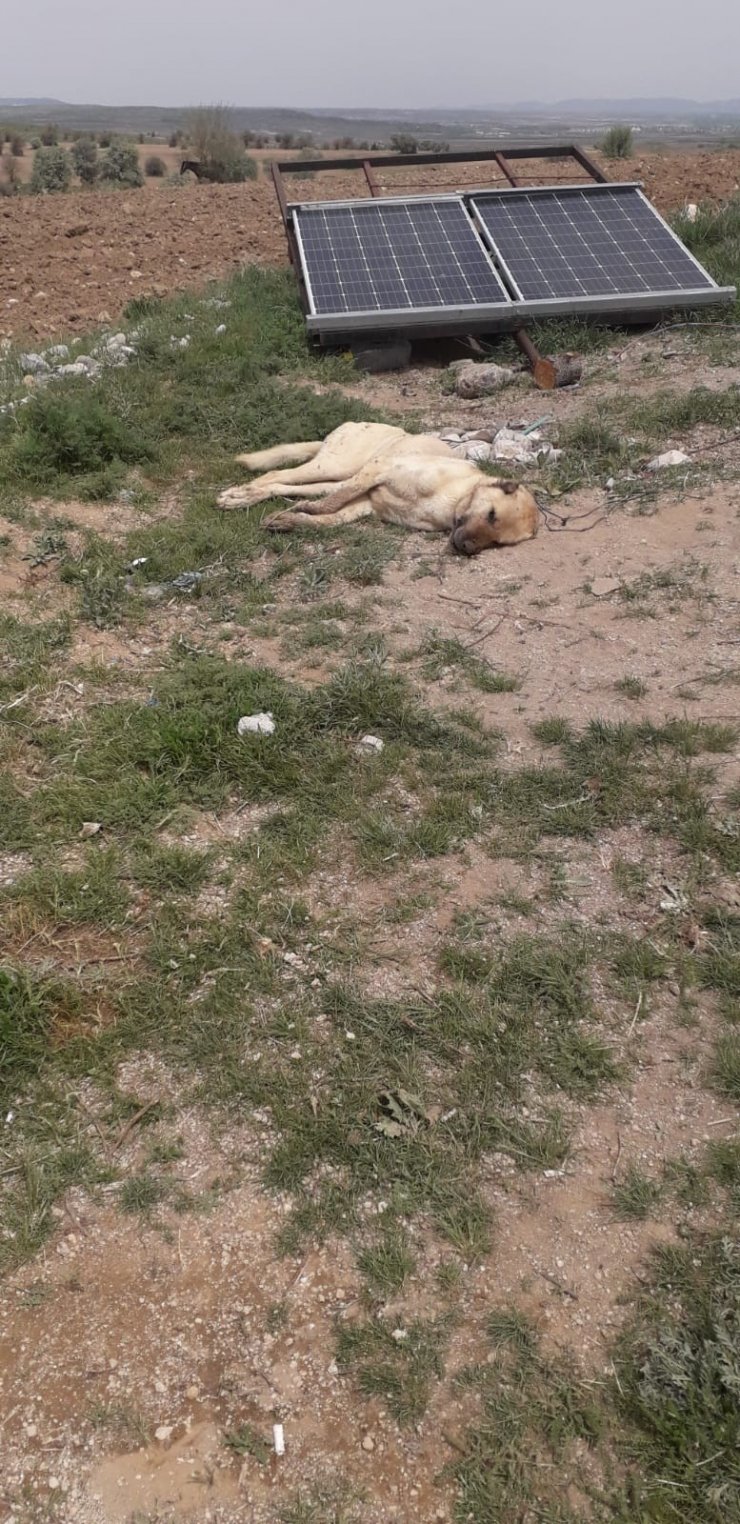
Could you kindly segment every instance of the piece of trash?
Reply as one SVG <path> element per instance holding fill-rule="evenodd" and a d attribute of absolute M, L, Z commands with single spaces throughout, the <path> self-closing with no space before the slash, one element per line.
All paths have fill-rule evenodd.
<path fill-rule="evenodd" d="M 371 734 L 366 734 L 360 738 L 357 744 L 356 750 L 360 752 L 381 754 L 384 749 L 384 741 L 380 738 Z"/>
<path fill-rule="evenodd" d="M 456 457 L 479 463 L 489 461 L 491 456 L 491 443 L 478 440 L 468 440 L 452 446 Z"/>
<path fill-rule="evenodd" d="M 223 323 L 217 326 L 215 330 L 215 335 L 220 336 L 224 334 L 227 330 L 227 324 Z"/>
<path fill-rule="evenodd" d="M 278 1423 L 273 1425 L 273 1440 L 275 1453 L 279 1458 L 285 1454 L 284 1426 Z"/>
<path fill-rule="evenodd" d="M 590 591 L 592 595 L 599 598 L 607 596 L 619 590 L 621 586 L 620 579 L 612 577 L 600 577 L 594 579 L 590 585 Z"/>
<path fill-rule="evenodd" d="M 491 446 L 490 459 L 500 461 L 507 461 L 527 466 L 534 466 L 543 461 L 557 461 L 561 452 L 548 441 L 542 439 L 538 430 L 530 431 L 525 437 L 522 431 L 514 430 L 504 426 L 497 433 Z"/>
<path fill-rule="evenodd" d="M 79 834 L 80 838 L 87 839 L 97 835 L 102 829 L 102 822 L 87 821 L 83 822 Z"/>
<path fill-rule="evenodd" d="M 268 712 L 261 712 L 253 715 L 240 717 L 237 726 L 237 732 L 240 737 L 249 734 L 272 735 L 276 728 L 272 714 Z"/>
<path fill-rule="evenodd" d="M 690 463 L 690 457 L 684 452 L 680 450 L 670 450 L 659 455 L 650 460 L 647 465 L 647 470 L 652 471 L 657 471 L 665 468 L 674 467 Z"/>
<path fill-rule="evenodd" d="M 406 1340 L 408 1336 L 408 1330 L 398 1327 L 392 1331 L 392 1338 L 397 1342 L 402 1342 Z"/>
<path fill-rule="evenodd" d="M 196 571 L 186 571 L 173 578 L 168 585 L 179 591 L 185 592 L 193 590 L 200 585 L 203 579 L 203 573 Z"/>
<path fill-rule="evenodd" d="M 148 557 L 137 557 L 130 562 L 126 569 L 128 573 L 132 572 L 144 566 L 148 563 Z"/>
<path fill-rule="evenodd" d="M 696 221 L 699 209 L 697 204 L 693 203 L 687 203 L 684 210 L 686 218 L 692 223 Z"/>

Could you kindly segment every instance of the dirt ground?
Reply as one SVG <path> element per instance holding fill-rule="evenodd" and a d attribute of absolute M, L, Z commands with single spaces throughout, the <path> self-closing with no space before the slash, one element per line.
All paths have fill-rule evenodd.
<path fill-rule="evenodd" d="M 239 265 L 253 261 L 273 264 L 287 262 L 287 252 L 273 187 L 262 162 L 260 180 L 240 186 L 172 186 L 152 180 L 144 192 L 72 191 L 61 197 L 0 199 L 0 339 L 26 336 L 30 341 L 79 332 L 102 321 L 115 320 L 131 298 L 153 293 L 160 295 L 230 273 Z M 606 168 L 610 179 L 640 179 L 662 213 L 671 213 L 687 201 L 724 200 L 736 193 L 740 182 L 740 150 L 650 153 Z M 390 193 L 496 183 L 492 171 L 462 165 L 459 169 L 378 170 L 380 187 Z M 302 200 L 368 195 L 365 177 L 359 171 L 288 180 L 288 195 Z M 542 178 L 542 164 L 523 162 L 518 168 L 523 177 Z M 574 171 L 561 163 L 544 177 L 572 180 Z"/>
<path fill-rule="evenodd" d="M 631 1078 L 579 1117 L 571 1157 L 562 1168 L 524 1177 L 501 1155 L 491 1158 L 484 1192 L 496 1215 L 495 1249 L 481 1264 L 464 1268 L 459 1320 L 441 1381 L 421 1422 L 400 1430 L 379 1398 L 363 1398 L 332 1357 L 335 1328 L 357 1316 L 361 1291 L 348 1245 L 334 1240 L 301 1258 L 275 1261 L 275 1221 L 289 1204 L 256 1184 L 260 1142 L 253 1123 L 214 1139 L 197 1110 L 179 1098 L 171 1077 L 148 1058 L 125 1065 L 118 1084 L 143 1102 L 167 1093 L 177 1117 L 156 1129 L 162 1144 L 176 1131 L 182 1139 L 181 1182 L 196 1191 L 232 1175 L 240 1181 L 207 1216 L 164 1211 L 156 1223 L 120 1215 L 111 1192 L 68 1192 L 44 1252 L 7 1282 L 0 1317 L 0 1417 L 5 1438 L 0 1520 L 22 1524 L 53 1518 L 61 1524 L 171 1524 L 266 1524 L 289 1495 L 343 1478 L 372 1511 L 308 1514 L 305 1518 L 428 1523 L 453 1519 L 456 1491 L 444 1471 L 472 1415 L 454 1375 L 476 1356 L 490 1309 L 515 1302 L 535 1318 L 548 1348 L 572 1353 L 597 1384 L 611 1372 L 609 1346 L 624 1314 L 623 1300 L 652 1243 L 671 1241 L 676 1230 L 661 1212 L 627 1225 L 609 1210 L 614 1182 L 631 1164 L 652 1173 L 679 1153 L 689 1160 L 736 1129 L 735 1111 L 702 1082 L 715 1017 L 703 999 L 691 1025 L 678 1021 L 679 988 L 670 985 L 614 1039 L 617 1058 L 629 1058 Z M 694 495 L 663 494 L 646 517 L 608 506 L 605 493 L 571 493 L 565 514 L 597 510 L 588 533 L 543 530 L 534 542 L 464 564 L 422 536 L 409 536 L 386 575 L 371 619 L 396 659 L 434 630 L 457 639 L 520 681 L 517 692 L 474 696 L 481 720 L 502 729 L 511 765 L 539 757 L 531 726 L 553 712 L 580 725 L 592 718 L 734 720 L 738 712 L 740 486 L 719 481 Z M 312 908 L 329 916 L 362 915 L 370 938 L 366 989 L 374 996 L 434 989 L 437 954 L 456 910 L 483 910 L 501 941 L 522 927 L 521 913 L 505 897 L 530 896 L 551 931 L 555 915 L 595 929 L 609 923 L 641 939 L 651 930 L 643 907 L 616 909 L 611 868 L 617 860 L 642 863 L 647 846 L 638 829 L 624 829 L 590 843 L 561 843 L 565 906 L 549 906 L 538 868 L 470 850 L 441 864 L 370 878 L 346 869 L 316 872 L 308 891 Z M 130 672 L 153 669 L 173 640 L 192 641 L 242 659 L 258 659 L 307 682 L 326 676 L 322 657 L 286 656 L 277 638 L 204 623 L 202 604 L 174 600 L 153 609 L 143 632 L 80 630 L 72 658 Z M 9 545 L 3 590 L 8 609 L 46 616 L 63 606 L 53 564 L 29 568 L 27 532 L 10 519 L 0 525 Z M 479 423 L 484 404 L 463 404 L 440 394 L 433 373 L 416 369 L 404 377 L 357 383 L 365 400 L 421 407 L 436 426 Z M 165 208 L 211 221 L 217 205 L 243 252 L 249 252 L 243 191 L 199 189 L 135 202 L 143 225 Z M 414 1229 L 418 1268 L 407 1290 L 384 1305 L 403 1335 L 405 1319 L 440 1311 L 433 1277 L 443 1251 L 433 1233 Z M 37 523 L 55 519 L 121 537 L 136 521 L 131 508 L 40 502 Z M 285 1425 L 286 1457 L 230 1453 L 222 1435 L 245 1422 L 268 1436 L 275 1421 Z M 643 386 L 645 340 L 607 358 L 603 393 Z M 681 860 L 661 846 L 650 859 L 647 896 L 656 914 L 666 885 L 681 883 Z M 204 817 L 194 839 L 213 842 L 255 829 L 251 811 L 226 818 Z M 399 927 L 386 921 L 394 902 L 432 884 L 433 904 Z M 726 385 L 739 378 L 736 366 L 713 372 L 685 357 L 681 381 Z M 426 688 L 438 708 L 459 704 L 459 681 L 453 671 Z M 116 1162 L 131 1173 L 140 1167 L 146 1144 L 133 1129 Z M 718 790 L 738 783 L 739 758 L 715 757 Z M 123 198 L 94 198 L 95 216 L 123 215 Z M 262 208 L 264 238 L 275 224 L 262 186 L 247 197 Z M 717 881 L 714 899 L 737 906 L 737 885 Z M 644 685 L 638 700 L 615 690 L 626 673 Z M 516 403 L 517 416 L 534 417 L 542 402 L 528 394 Z M 581 405 L 573 393 L 552 399 L 563 418 Z M 60 690 L 58 700 L 69 714 L 84 695 Z M 287 578 L 279 595 L 284 608 L 301 596 Z M 344 585 L 336 590 L 350 606 L 364 595 Z M 152 221 L 151 252 L 167 268 Z M 163 511 L 179 512 L 176 494 Z"/>

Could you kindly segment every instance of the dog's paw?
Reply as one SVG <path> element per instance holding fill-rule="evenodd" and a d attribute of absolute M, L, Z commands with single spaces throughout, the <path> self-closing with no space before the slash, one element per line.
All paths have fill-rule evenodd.
<path fill-rule="evenodd" d="M 295 520 L 294 513 L 286 510 L 274 514 L 263 520 L 262 527 L 268 531 L 280 533 L 288 531 L 295 527 Z"/>
<path fill-rule="evenodd" d="M 239 487 L 232 487 L 221 492 L 217 499 L 218 507 L 224 509 L 230 509 L 241 508 L 249 506 L 251 499 L 250 493 L 247 488 Z"/>

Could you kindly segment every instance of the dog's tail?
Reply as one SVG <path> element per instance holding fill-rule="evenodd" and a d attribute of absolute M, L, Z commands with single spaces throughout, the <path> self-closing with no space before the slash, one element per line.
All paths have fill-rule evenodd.
<path fill-rule="evenodd" d="M 259 471 L 293 463 L 298 464 L 308 461 L 318 454 L 323 441 L 312 441 L 281 445 L 261 451 L 236 455 L 236 461 L 251 471 Z"/>

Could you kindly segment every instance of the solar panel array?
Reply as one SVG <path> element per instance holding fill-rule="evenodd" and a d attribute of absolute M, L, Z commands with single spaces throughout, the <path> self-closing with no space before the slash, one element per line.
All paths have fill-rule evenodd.
<path fill-rule="evenodd" d="M 678 291 L 712 287 L 713 283 L 635 187 L 587 188 L 577 191 L 527 191 L 473 198 L 471 204 L 523 300 L 568 299 L 604 295 Z"/>
<path fill-rule="evenodd" d="M 310 291 L 316 313 L 395 310 L 510 302 L 509 297 L 460 200 L 439 198 L 423 201 L 388 203 L 362 202 L 346 206 L 323 205 L 299 210 L 298 225 Z"/>
<path fill-rule="evenodd" d="M 308 326 L 321 333 L 389 328 L 457 325 L 457 331 L 515 326 L 532 313 L 661 309 L 721 300 L 733 293 L 721 290 L 667 226 L 636 186 L 594 184 L 580 187 L 499 190 L 474 194 L 300 205 L 291 209 L 308 301 Z"/>

